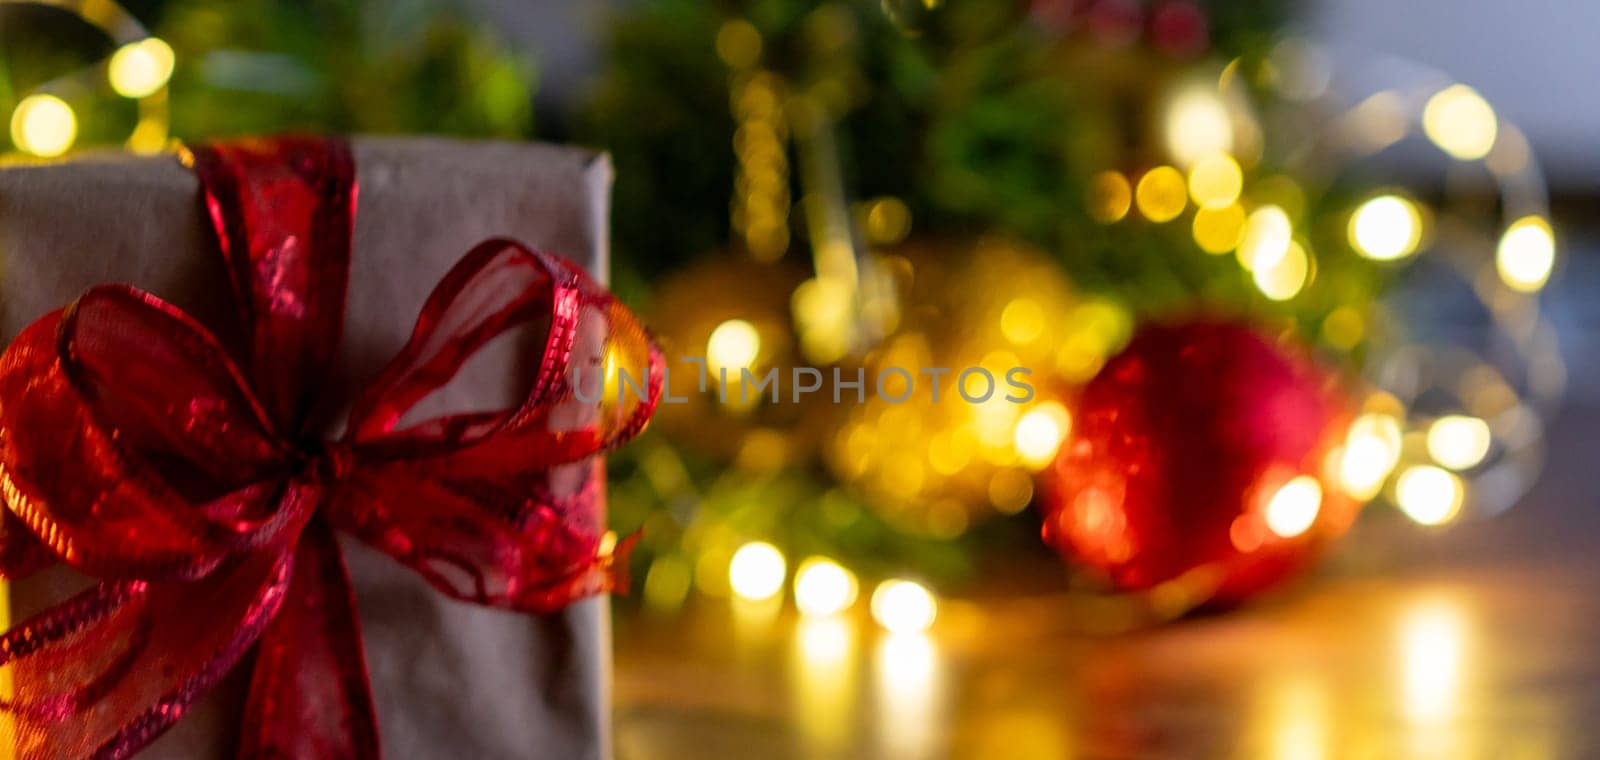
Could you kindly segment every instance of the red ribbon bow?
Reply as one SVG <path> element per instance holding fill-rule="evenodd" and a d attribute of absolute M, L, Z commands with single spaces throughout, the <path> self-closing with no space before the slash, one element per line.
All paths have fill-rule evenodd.
<path fill-rule="evenodd" d="M 653 410 L 662 387 L 660 352 L 624 307 L 572 264 L 501 239 L 484 242 L 461 259 L 427 298 L 408 344 L 350 404 L 344 436 L 325 443 L 320 435 L 340 406 L 324 389 L 336 358 L 343 324 L 356 193 L 352 156 L 342 141 L 283 138 L 202 148 L 187 156 L 199 177 L 241 314 L 235 355 L 195 318 L 147 293 L 118 284 L 93 288 L 71 305 L 28 325 L 0 358 L 0 484 L 8 509 L 0 515 L 0 574 L 17 579 L 60 561 L 98 583 L 0 636 L 0 662 L 12 671 L 16 694 L 4 696 L 25 758 L 127 757 L 167 729 L 254 645 L 258 646 L 239 748 L 240 757 L 378 758 L 377 732 L 351 589 L 333 530 L 345 531 L 401 561 L 451 597 L 517 610 L 544 612 L 612 587 L 611 556 L 596 509 L 594 456 L 637 434 Z M 419 404 L 441 389 L 492 339 L 524 325 L 545 330 L 541 363 L 520 406 L 416 419 Z M 645 397 L 585 403 L 573 393 L 568 368 L 597 369 L 600 357 L 647 377 Z"/>

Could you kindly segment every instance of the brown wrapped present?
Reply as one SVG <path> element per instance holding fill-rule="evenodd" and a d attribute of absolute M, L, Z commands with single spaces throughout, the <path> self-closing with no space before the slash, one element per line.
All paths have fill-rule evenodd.
<path fill-rule="evenodd" d="M 525 615 L 453 601 L 401 565 L 356 541 L 341 537 L 357 600 L 382 744 L 391 758 L 609 758 L 608 685 L 609 644 L 605 600 L 588 599 L 550 616 Z M 486 237 L 505 236 L 575 261 L 601 279 L 607 271 L 606 228 L 610 167 L 604 155 L 554 146 L 404 138 L 353 141 L 360 194 L 340 365 L 330 368 L 337 388 L 367 380 L 405 343 L 424 298 L 461 255 Z M 135 284 L 205 320 L 228 308 L 228 282 L 202 207 L 196 178 L 173 157 L 90 156 L 68 163 L 0 168 L 0 326 L 8 343 L 26 325 L 99 283 Z M 232 757 L 249 668 L 240 667 L 140 757 Z M 452 386 L 437 403 L 465 409 L 509 401 L 523 379 L 489 371 Z M 56 571 L 11 587 L 13 623 L 56 598 L 72 580 Z"/>

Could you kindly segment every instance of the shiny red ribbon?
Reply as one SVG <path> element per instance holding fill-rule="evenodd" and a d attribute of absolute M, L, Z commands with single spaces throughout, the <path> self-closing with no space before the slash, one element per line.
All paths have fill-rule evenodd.
<path fill-rule="evenodd" d="M 129 757 L 174 723 L 252 648 L 257 648 L 239 748 L 240 757 L 378 758 L 377 731 L 352 593 L 334 530 L 344 531 L 401 561 L 451 597 L 515 610 L 545 612 L 611 587 L 613 557 L 596 506 L 595 456 L 637 434 L 653 410 L 662 388 L 660 352 L 627 310 L 575 265 L 507 240 L 490 240 L 465 255 L 432 291 L 402 351 L 348 405 L 326 389 L 341 339 L 356 198 L 355 170 L 348 145 L 331 139 L 283 138 L 205 147 L 185 156 L 199 176 L 241 317 L 226 344 L 193 317 L 148 293 L 120 285 L 101 286 L 25 328 L 0 358 L 0 485 L 8 509 L 0 514 L 0 575 L 17 580 L 59 562 L 93 579 L 93 586 L 0 636 L 0 662 L 11 670 L 15 693 L 3 695 L 24 758 Z M 514 407 L 417 419 L 420 404 L 446 386 L 485 344 L 518 328 L 542 331 L 542 356 L 524 398 Z M 568 369 L 598 371 L 601 357 L 647 378 L 645 397 L 585 403 L 574 394 Z M 329 441 L 321 433 L 346 410 L 345 434 Z"/>

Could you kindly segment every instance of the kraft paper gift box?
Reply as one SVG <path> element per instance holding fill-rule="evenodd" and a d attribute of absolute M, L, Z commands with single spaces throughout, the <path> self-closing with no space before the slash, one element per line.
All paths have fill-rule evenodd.
<path fill-rule="evenodd" d="M 412 571 L 354 540 L 341 537 L 356 596 L 383 749 L 390 758 L 556 758 L 567 760 L 609 757 L 609 635 L 604 599 L 587 599 L 553 615 L 535 617 L 448 600 Z M 330 369 L 329 381 L 344 389 L 370 378 L 404 343 L 427 294 L 458 258 L 487 237 L 509 237 L 578 262 L 603 281 L 607 267 L 607 217 L 611 171 L 606 156 L 549 145 L 411 138 L 354 139 L 359 196 L 341 365 Z M 228 281 L 202 208 L 197 179 L 172 156 L 140 158 L 108 154 L 55 164 L 0 168 L 0 330 L 6 343 L 33 320 L 70 302 L 91 286 L 121 281 L 151 291 L 211 324 L 230 307 Z M 189 714 L 141 754 L 141 758 L 231 758 L 249 674 L 247 659 Z M 512 345 L 483 358 L 488 366 L 441 392 L 440 407 L 481 408 L 511 401 L 525 379 L 492 368 L 526 367 Z M 61 597 L 74 581 L 57 571 L 10 588 L 13 623 Z"/>

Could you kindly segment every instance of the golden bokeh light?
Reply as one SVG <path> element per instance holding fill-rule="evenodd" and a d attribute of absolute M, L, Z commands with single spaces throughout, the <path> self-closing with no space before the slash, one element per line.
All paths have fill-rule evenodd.
<path fill-rule="evenodd" d="M 642 595 L 646 606 L 659 611 L 671 611 L 680 608 L 687 597 L 691 585 L 692 570 L 688 562 L 679 555 L 666 555 L 655 558 L 645 576 Z"/>
<path fill-rule="evenodd" d="M 1320 510 L 1323 495 L 1320 482 L 1312 475 L 1300 475 L 1290 480 L 1275 491 L 1269 501 L 1265 513 L 1265 521 L 1269 529 L 1279 537 L 1290 538 L 1303 534 L 1313 525 Z"/>
<path fill-rule="evenodd" d="M 1045 311 L 1038 301 L 1024 296 L 1009 301 L 1002 311 L 1000 321 L 1001 330 L 1007 340 L 1017 344 L 1027 344 L 1035 340 L 1043 333 L 1045 326 Z"/>
<path fill-rule="evenodd" d="M 175 56 L 171 47 L 161 39 L 152 37 L 123 45 L 110 58 L 107 71 L 108 79 L 113 90 L 119 95 L 130 98 L 142 98 L 153 94 L 167 84 L 174 70 Z"/>
<path fill-rule="evenodd" d="M 1491 430 L 1485 421 L 1476 417 L 1461 415 L 1448 415 L 1435 420 L 1428 429 L 1426 442 L 1429 455 L 1442 466 L 1457 471 L 1469 469 L 1481 463 L 1489 452 L 1492 441 Z"/>
<path fill-rule="evenodd" d="M 1360 416 L 1353 422 L 1348 432 L 1339 462 L 1338 474 L 1341 486 L 1348 495 L 1364 501 L 1371 499 L 1379 493 L 1386 479 L 1397 463 L 1401 454 L 1402 434 L 1399 420 L 1388 414 L 1368 413 Z"/>
<path fill-rule="evenodd" d="M 1243 239 L 1247 218 L 1242 206 L 1236 202 L 1219 208 L 1200 208 L 1193 218 L 1192 233 L 1197 245 L 1206 252 L 1212 254 L 1224 254 L 1238 248 Z"/>
<path fill-rule="evenodd" d="M 1225 154 L 1218 154 L 1206 158 L 1197 163 L 1190 172 L 1188 181 L 1189 193 L 1198 207 L 1205 209 L 1223 208 L 1231 205 L 1239 198 L 1243 185 L 1242 170 L 1233 158 Z"/>
<path fill-rule="evenodd" d="M 855 290 L 850 281 L 842 277 L 816 277 L 806 280 L 796 287 L 791 297 L 791 304 L 803 348 L 806 355 L 821 364 L 829 364 L 843 357 L 850 348 L 854 323 L 853 307 Z"/>
<path fill-rule="evenodd" d="M 1091 217 L 1100 222 L 1108 224 L 1121 220 L 1129 212 L 1132 202 L 1132 190 L 1129 180 L 1122 173 L 1115 171 L 1102 171 L 1092 176 L 1088 184 L 1086 200 L 1087 210 Z"/>
<path fill-rule="evenodd" d="M 1349 242 L 1359 254 L 1367 258 L 1382 261 L 1398 260 L 1415 252 L 1422 238 L 1422 217 L 1415 204 L 1409 200 L 1395 195 L 1382 195 L 1366 201 L 1352 215 L 1348 229 Z"/>
<path fill-rule="evenodd" d="M 897 634 L 908 634 L 923 631 L 931 626 L 937 615 L 937 603 L 932 594 L 922 585 L 914 581 L 899 579 L 890 579 L 879 584 L 872 595 L 870 605 L 873 618 L 886 629 Z"/>
<path fill-rule="evenodd" d="M 1424 107 L 1422 122 L 1425 134 L 1441 149 L 1458 160 L 1477 160 L 1485 157 L 1493 147 L 1498 129 L 1496 116 L 1491 106 L 1473 89 L 1465 85 L 1458 84 L 1443 89 L 1431 96 Z"/>
<path fill-rule="evenodd" d="M 995 472 L 988 485 L 988 495 L 991 505 L 998 511 L 1004 514 L 1016 514 L 1028 505 L 1034 495 L 1033 480 L 1027 472 L 1016 468 L 1006 468 Z"/>
<path fill-rule="evenodd" d="M 734 19 L 723 24 L 716 35 L 715 48 L 718 55 L 726 64 L 735 69 L 746 69 L 752 67 L 759 59 L 763 46 L 762 37 L 754 25 L 742 19 Z"/>
<path fill-rule="evenodd" d="M 1395 91 L 1385 90 L 1368 97 L 1349 112 L 1344 119 L 1344 128 L 1361 148 L 1369 152 L 1377 152 L 1403 139 L 1406 135 L 1408 127 L 1407 109 L 1403 98 Z"/>
<path fill-rule="evenodd" d="M 1058 449 L 1070 432 L 1070 414 L 1060 403 L 1052 401 L 1041 404 L 1027 412 L 1018 420 L 1014 429 L 1013 444 L 1024 465 L 1036 471 L 1045 467 L 1053 460 Z"/>
<path fill-rule="evenodd" d="M 1213 83 L 1192 85 L 1178 92 L 1169 104 L 1165 115 L 1164 128 L 1168 150 L 1174 161 L 1185 167 L 1192 166 L 1211 156 L 1234 152 L 1234 133 L 1232 119 L 1227 106 Z"/>
<path fill-rule="evenodd" d="M 1555 254 L 1555 245 L 1550 225 L 1540 216 L 1528 216 L 1515 221 L 1507 229 L 1497 246 L 1496 263 L 1500 277 L 1509 287 L 1521 292 L 1534 292 L 1542 288 L 1548 280 L 1554 266 Z"/>
<path fill-rule="evenodd" d="M 14 145 L 21 151 L 42 157 L 53 157 L 61 155 L 71 148 L 77 136 L 77 118 L 71 106 L 56 96 L 45 94 L 34 94 L 24 98 L 16 105 L 10 124 L 11 137 Z"/>
<path fill-rule="evenodd" d="M 795 574 L 793 589 L 796 606 L 803 615 L 817 617 L 831 616 L 845 610 L 855 603 L 859 592 L 858 582 L 854 574 L 836 562 L 823 557 L 812 557 L 802 561 Z"/>
<path fill-rule="evenodd" d="M 760 351 L 760 339 L 759 332 L 750 322 L 740 319 L 730 319 L 719 324 L 712 332 L 707 342 L 705 358 L 709 369 L 713 371 L 724 369 L 736 371 L 753 366 Z"/>
<path fill-rule="evenodd" d="M 1437 525 L 1447 522 L 1457 514 L 1464 500 L 1464 488 L 1460 479 L 1454 474 L 1440 467 L 1429 465 L 1420 465 L 1407 468 L 1399 476 L 1396 482 L 1395 498 L 1400 510 L 1413 520 L 1424 525 Z"/>
<path fill-rule="evenodd" d="M 1292 241 L 1293 230 L 1289 216 L 1281 207 L 1269 204 L 1260 207 L 1251 212 L 1247 218 L 1242 238 L 1237 251 L 1239 262 L 1248 272 L 1260 267 L 1271 267 L 1284 257 Z"/>
<path fill-rule="evenodd" d="M 869 242 L 879 245 L 892 245 L 900 242 L 909 234 L 912 224 L 912 219 L 910 211 L 906 204 L 897 198 L 884 197 L 870 203 L 864 216 L 864 230 Z"/>
<path fill-rule="evenodd" d="M 770 599 L 782 591 L 787 571 L 786 562 L 781 552 L 773 545 L 763 542 L 751 542 L 743 545 L 733 555 L 728 566 L 729 586 L 737 597 L 756 601 Z"/>
<path fill-rule="evenodd" d="M 1359 344 L 1366 332 L 1366 321 L 1360 310 L 1353 306 L 1346 304 L 1331 311 L 1323 321 L 1321 332 L 1322 339 L 1329 345 L 1342 350 L 1351 350 Z"/>
<path fill-rule="evenodd" d="M 1291 240 L 1285 252 L 1274 262 L 1268 265 L 1257 264 L 1252 272 L 1252 278 L 1258 290 L 1269 299 L 1275 301 L 1286 301 L 1299 294 L 1307 282 L 1311 269 L 1310 256 L 1299 243 Z"/>
<path fill-rule="evenodd" d="M 1140 179 L 1135 190 L 1135 201 L 1140 211 L 1146 218 L 1158 223 L 1170 221 L 1180 215 L 1187 204 L 1187 188 L 1183 174 L 1171 166 L 1158 166 L 1145 173 Z"/>

